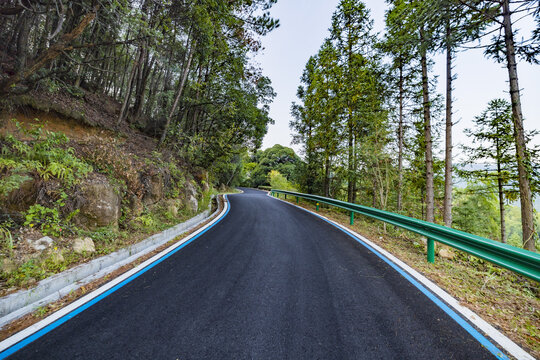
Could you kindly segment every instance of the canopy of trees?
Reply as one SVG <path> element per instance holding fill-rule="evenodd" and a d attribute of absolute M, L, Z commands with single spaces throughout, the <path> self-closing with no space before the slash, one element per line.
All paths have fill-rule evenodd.
<path fill-rule="evenodd" d="M 287 180 L 293 182 L 297 182 L 297 178 L 299 170 L 303 163 L 301 159 L 296 155 L 293 149 L 277 144 L 263 151 L 258 151 L 245 159 L 246 178 L 244 184 L 255 188 L 262 185 L 266 186 L 271 184 L 269 174 L 272 170 L 278 172 Z"/>
<path fill-rule="evenodd" d="M 504 204 L 519 197 L 521 206 L 523 246 L 535 252 L 537 236 L 531 199 L 538 190 L 537 153 L 527 144 L 532 135 L 524 131 L 519 92 L 517 66 L 519 60 L 537 63 L 540 46 L 540 10 L 538 1 L 480 0 L 388 0 L 385 34 L 379 38 L 373 34 L 369 10 L 361 0 L 341 0 L 334 14 L 328 37 L 306 64 L 297 93 L 298 99 L 291 107 L 294 142 L 301 145 L 306 163 L 298 175 L 298 184 L 301 190 L 369 205 L 453 226 L 452 207 L 457 206 L 455 227 L 468 230 L 466 223 L 474 204 L 478 204 L 478 213 L 489 213 L 484 223 L 476 222 L 472 228 L 486 227 L 482 235 L 505 241 Z M 474 174 L 480 183 L 456 194 L 457 198 L 453 202 L 453 180 L 454 175 L 452 131 L 453 121 L 453 59 L 463 50 L 471 45 L 485 48 L 486 57 L 503 63 L 508 67 L 509 100 L 494 100 L 476 121 L 479 127 L 470 132 L 476 140 L 475 149 L 468 149 L 472 162 L 499 162 L 492 171 Z M 445 52 L 447 69 L 445 99 L 434 91 L 436 80 L 431 71 L 433 55 Z M 536 19 L 537 29 L 520 40 L 515 39 L 515 21 L 527 17 Z M 440 142 L 444 123 L 444 158 L 437 157 Z M 492 205 L 499 193 L 499 206 Z M 499 207 L 500 215 L 492 214 Z M 482 182 L 492 182 L 486 187 Z"/>
<path fill-rule="evenodd" d="M 159 140 L 159 146 L 166 146 L 196 165 L 208 167 L 217 160 L 230 157 L 246 148 L 258 148 L 271 120 L 268 115 L 268 105 L 274 96 L 270 81 L 248 58 L 261 48 L 260 38 L 280 24 L 270 17 L 268 11 L 277 0 L 186 0 L 178 1 L 144 0 L 137 1 L 117 0 L 94 1 L 90 0 L 65 1 L 61 0 L 0 1 L 0 97 L 9 99 L 37 88 L 59 84 L 64 90 L 77 95 L 82 90 L 105 95 L 120 103 L 117 125 L 126 121 L 132 126 L 139 127 Z"/>

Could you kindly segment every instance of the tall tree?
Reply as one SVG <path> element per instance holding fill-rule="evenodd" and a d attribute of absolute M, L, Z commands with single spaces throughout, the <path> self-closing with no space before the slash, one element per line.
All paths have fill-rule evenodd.
<path fill-rule="evenodd" d="M 524 248 L 535 252 L 538 235 L 535 228 L 531 186 L 531 177 L 532 167 L 527 155 L 526 139 L 524 127 L 517 67 L 517 58 L 521 57 L 528 62 L 537 63 L 540 52 L 540 32 L 537 28 L 530 37 L 517 44 L 514 38 L 513 19 L 512 15 L 519 14 L 521 18 L 532 15 L 540 25 L 540 4 L 534 0 L 513 1 L 507 0 L 461 0 L 468 8 L 475 12 L 478 16 L 490 21 L 501 30 L 498 35 L 495 35 L 486 50 L 486 55 L 494 57 L 498 62 L 505 62 L 508 71 L 509 85 L 512 113 L 514 140 L 516 149 L 521 210 Z"/>
<path fill-rule="evenodd" d="M 490 182 L 494 177 L 496 181 L 499 202 L 500 232 L 500 241 L 506 244 L 505 209 L 505 197 L 511 196 L 512 192 L 507 187 L 511 186 L 510 180 L 518 180 L 511 175 L 515 173 L 516 163 L 516 159 L 515 154 L 512 150 L 513 145 L 512 126 L 512 117 L 511 104 L 502 99 L 495 99 L 490 101 L 486 110 L 479 116 L 475 117 L 475 129 L 467 129 L 466 133 L 472 137 L 475 147 L 465 147 L 465 151 L 469 156 L 469 164 L 476 164 L 480 161 L 495 161 L 496 169 L 471 169 L 468 175 L 485 182 Z"/>
<path fill-rule="evenodd" d="M 406 102 L 418 90 L 415 87 L 416 79 L 418 72 L 414 64 L 416 37 L 405 27 L 405 20 L 401 15 L 399 8 L 397 6 L 386 12 L 385 18 L 386 26 L 386 31 L 384 39 L 379 45 L 383 52 L 391 57 L 392 61 L 389 70 L 388 89 L 397 89 L 394 93 L 398 103 L 397 107 L 398 127 L 397 125 L 398 169 L 398 178 L 396 192 L 396 209 L 401 212 L 403 204 L 403 186 L 404 172 L 403 168 L 405 140 L 405 135 Z"/>
<path fill-rule="evenodd" d="M 354 185 L 356 180 L 355 171 L 355 134 L 362 125 L 361 115 L 358 109 L 363 97 L 370 91 L 367 73 L 367 68 L 375 42 L 375 38 L 371 33 L 373 24 L 368 10 L 363 2 L 359 0 L 341 0 L 332 18 L 332 24 L 330 30 L 330 36 L 338 55 L 337 64 L 340 68 L 342 76 L 339 92 L 339 117 L 345 119 L 345 131 L 347 138 L 347 178 L 348 183 L 347 192 L 347 200 L 352 203 L 354 199 Z"/>

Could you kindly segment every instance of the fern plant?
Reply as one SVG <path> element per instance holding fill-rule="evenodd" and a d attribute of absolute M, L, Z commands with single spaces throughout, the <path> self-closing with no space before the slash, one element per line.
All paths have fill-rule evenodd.
<path fill-rule="evenodd" d="M 0 136 L 0 145 L 2 145 L 0 155 L 0 172 L 5 174 L 0 181 L 0 194 L 8 193 L 28 179 L 27 173 L 36 173 L 45 180 L 56 178 L 62 181 L 65 185 L 70 186 L 84 178 L 93 171 L 92 166 L 76 157 L 74 149 L 68 146 L 69 140 L 65 134 L 45 131 L 42 125 L 33 125 L 28 129 L 24 128 L 14 120 L 19 132 L 31 138 L 28 142 L 22 141 L 9 134 Z"/>

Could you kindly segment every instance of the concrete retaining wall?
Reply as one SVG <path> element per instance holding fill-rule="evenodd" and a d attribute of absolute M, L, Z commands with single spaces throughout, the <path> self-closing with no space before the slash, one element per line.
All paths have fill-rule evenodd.
<path fill-rule="evenodd" d="M 183 233 L 196 227 L 210 217 L 210 209 L 184 222 L 146 239 L 136 244 L 99 258 L 52 276 L 39 282 L 35 287 L 27 290 L 22 290 L 4 297 L 0 298 L 0 328 L 12 321 L 29 313 L 38 308 L 63 297 L 80 287 L 104 276 L 148 253 L 149 253 Z"/>

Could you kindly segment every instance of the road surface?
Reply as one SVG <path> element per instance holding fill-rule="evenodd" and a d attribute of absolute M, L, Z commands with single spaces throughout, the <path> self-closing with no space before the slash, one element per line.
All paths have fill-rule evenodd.
<path fill-rule="evenodd" d="M 304 211 L 269 197 L 262 192 L 247 189 L 244 194 L 229 196 L 230 210 L 226 217 L 203 235 L 169 258 L 102 300 L 10 356 L 10 359 L 318 359 L 485 359 L 495 357 L 439 307 L 384 261 L 346 234 L 324 221 Z"/>

